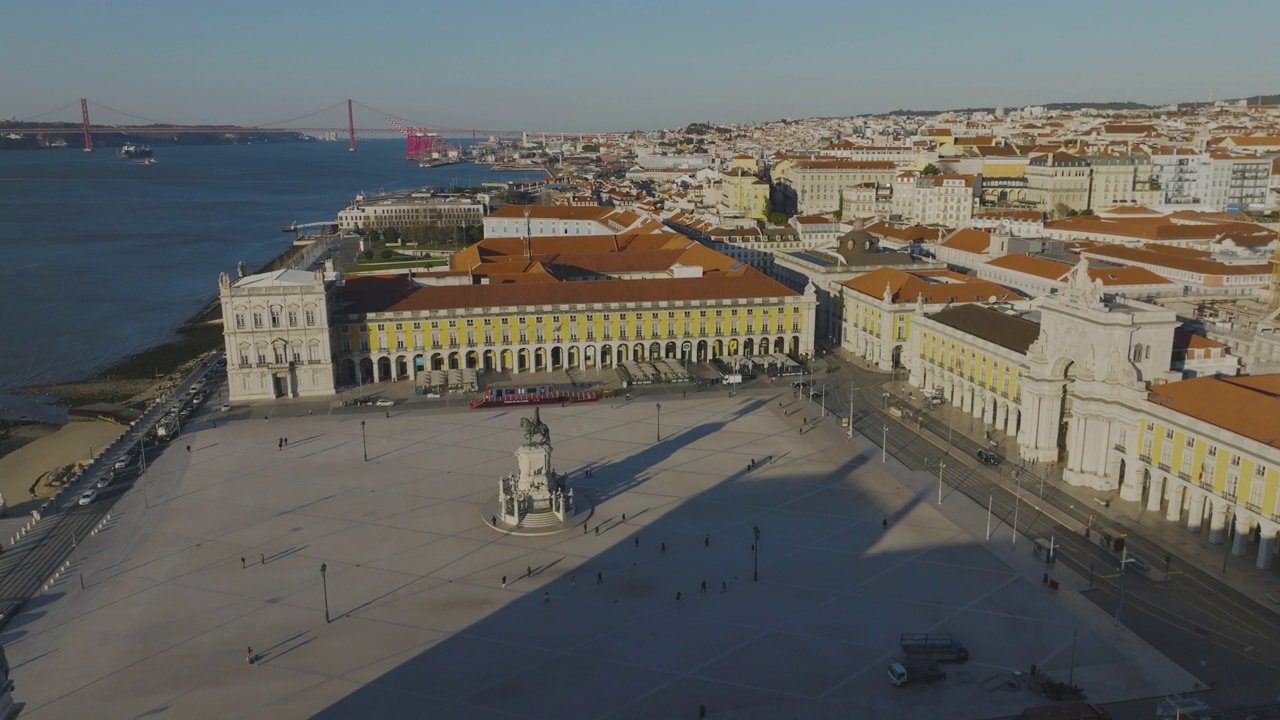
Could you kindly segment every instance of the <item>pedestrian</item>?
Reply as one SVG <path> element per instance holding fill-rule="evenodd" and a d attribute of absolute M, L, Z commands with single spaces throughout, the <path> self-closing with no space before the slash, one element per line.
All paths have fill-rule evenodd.
<path fill-rule="evenodd" d="M 883 529 L 887 529 L 887 518 L 882 520 L 882 527 Z"/>
<path fill-rule="evenodd" d="M 278 450 L 282 449 L 283 445 L 283 437 L 279 437 L 278 440 Z"/>
<path fill-rule="evenodd" d="M 549 604 L 550 602 L 549 591 L 545 591 L 547 592 L 544 592 L 544 604 Z"/>
<path fill-rule="evenodd" d="M 212 428 L 215 429 L 216 429 L 216 421 L 211 421 Z"/>
<path fill-rule="evenodd" d="M 505 588 L 507 585 L 507 576 L 503 575 L 501 580 L 502 588 L 506 589 Z"/>
<path fill-rule="evenodd" d="M 260 564 L 265 565 L 265 555 L 261 553 L 260 554 Z"/>
<path fill-rule="evenodd" d="M 727 584 L 724 580 L 721 584 L 722 588 L 721 590 L 722 594 L 727 593 Z"/>
<path fill-rule="evenodd" d="M 267 421 L 268 421 L 269 417 L 270 416 L 264 415 L 264 422 Z"/>
<path fill-rule="evenodd" d="M 704 548 L 709 548 L 709 534 L 707 534 L 704 538 Z"/>
<path fill-rule="evenodd" d="M 599 537 L 600 531 L 600 526 L 596 526 L 594 530 L 594 534 Z"/>
<path fill-rule="evenodd" d="M 666 546 L 665 542 L 662 542 L 660 548 L 660 554 L 665 554 L 666 552 Z"/>
<path fill-rule="evenodd" d="M 571 578 L 571 588 L 576 588 L 576 575 L 572 575 Z"/>
<path fill-rule="evenodd" d="M 531 566 L 527 566 L 527 577 L 531 577 L 532 573 L 532 568 Z"/>
<path fill-rule="evenodd" d="M 309 409 L 308 414 L 311 415 L 313 414 L 313 409 Z"/>
<path fill-rule="evenodd" d="M 621 517 L 621 521 L 625 523 L 626 521 L 626 514 L 624 513 L 622 513 Z"/>
<path fill-rule="evenodd" d="M 707 584 L 705 580 L 702 580 L 701 582 L 700 589 L 700 593 L 704 595 L 707 591 Z"/>
<path fill-rule="evenodd" d="M 638 549 L 640 545 L 640 540 L 638 536 L 637 535 L 634 539 L 634 547 Z"/>
<path fill-rule="evenodd" d="M 682 391 L 682 397 L 687 398 L 687 389 L 686 391 Z"/>
<path fill-rule="evenodd" d="M 191 446 L 189 445 L 186 446 L 186 451 L 189 452 L 191 451 Z"/>
<path fill-rule="evenodd" d="M 495 526 L 497 525 L 497 521 L 496 514 L 491 516 L 491 525 Z"/>
<path fill-rule="evenodd" d="M 803 425 L 807 425 L 807 416 L 803 416 L 802 419 L 802 423 Z"/>
<path fill-rule="evenodd" d="M 602 572 L 598 572 L 597 575 L 597 585 L 604 584 Z"/>
<path fill-rule="evenodd" d="M 681 591 L 677 591 L 676 594 L 675 598 L 677 602 L 681 601 L 682 595 Z"/>
<path fill-rule="evenodd" d="M 583 526 L 584 530 L 584 535 L 588 533 L 589 531 L 588 523 L 584 522 Z"/>
<path fill-rule="evenodd" d="M 385 411 L 385 416 L 388 420 L 389 418 L 389 410 L 387 411 Z"/>
<path fill-rule="evenodd" d="M 251 646 L 248 646 L 246 652 L 246 659 L 249 664 L 254 664 L 255 657 Z"/>
<path fill-rule="evenodd" d="M 749 464 L 746 469 L 746 472 L 750 472 L 752 468 L 750 464 Z"/>
<path fill-rule="evenodd" d="M 284 438 L 284 446 L 288 446 L 288 437 Z"/>
<path fill-rule="evenodd" d="M 246 569 L 246 558 L 242 556 L 240 559 L 242 564 L 242 569 Z"/>

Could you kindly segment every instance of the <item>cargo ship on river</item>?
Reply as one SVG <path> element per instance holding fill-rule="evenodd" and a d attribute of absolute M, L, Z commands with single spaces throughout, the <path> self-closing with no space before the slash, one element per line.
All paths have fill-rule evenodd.
<path fill-rule="evenodd" d="M 149 146 L 143 145 L 137 145 L 130 143 L 126 143 L 119 148 L 117 155 L 121 158 L 133 159 L 140 158 L 149 158 L 153 156 L 153 151 Z"/>

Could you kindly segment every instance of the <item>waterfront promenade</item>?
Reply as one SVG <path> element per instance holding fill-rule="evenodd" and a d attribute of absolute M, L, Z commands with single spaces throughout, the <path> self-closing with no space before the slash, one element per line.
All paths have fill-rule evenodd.
<path fill-rule="evenodd" d="M 513 465 L 522 411 L 398 406 L 384 411 L 322 410 L 285 418 L 253 407 L 199 416 L 150 467 L 146 486 L 136 482 L 103 531 L 80 544 L 85 590 L 69 572 L 2 633 L 27 717 L 103 716 L 241 717 L 696 717 L 700 704 L 714 717 L 917 717 L 924 707 L 938 717 L 993 717 L 1043 702 L 1012 672 L 1027 673 L 1032 663 L 1062 681 L 1073 675 L 1098 703 L 1192 689 L 1197 682 L 1077 594 L 1085 579 L 1061 572 L 1062 593 L 1044 589 L 1031 553 L 1010 553 L 1007 539 L 983 540 L 984 512 L 958 495 L 935 503 L 933 475 L 880 461 L 875 447 L 860 437 L 848 442 L 829 422 L 800 436 L 813 406 L 794 403 L 788 390 L 761 388 L 731 397 L 722 390 L 544 409 L 559 471 L 572 472 L 596 505 L 589 533 L 518 539 L 486 529 L 478 511 Z M 896 690 L 883 677 L 901 632 L 954 632 L 969 644 L 974 659 L 934 686 Z M 759 583 L 753 583 L 752 526 L 760 526 Z M 248 645 L 262 656 L 257 667 L 245 662 Z"/>

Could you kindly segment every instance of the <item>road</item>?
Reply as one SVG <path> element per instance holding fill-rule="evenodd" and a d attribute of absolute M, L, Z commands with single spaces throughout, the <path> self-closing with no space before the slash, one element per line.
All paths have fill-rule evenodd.
<path fill-rule="evenodd" d="M 97 457 L 92 465 L 46 509 L 43 516 L 26 535 L 0 555 L 0 600 L 29 601 L 67 560 L 72 560 L 64 573 L 80 575 L 78 546 L 111 510 L 115 503 L 141 476 L 140 455 L 131 455 L 143 437 L 176 400 L 154 405 L 109 451 Z M 78 505 L 80 495 L 95 484 L 116 462 L 128 456 L 133 457 L 127 469 L 116 473 L 116 479 L 108 487 L 99 489 L 97 498 L 88 505 Z M 216 378 L 213 358 L 197 368 L 175 391 L 175 397 L 181 397 L 196 381 L 207 373 Z M 161 448 L 147 443 L 146 454 L 153 456 Z M 212 408 L 211 401 L 205 405 L 207 411 Z"/>
<path fill-rule="evenodd" d="M 817 378 L 816 385 L 827 384 L 828 412 L 847 416 L 853 386 L 853 427 L 879 446 L 887 432 L 888 454 L 913 470 L 937 473 L 941 461 L 943 500 L 960 494 L 982 507 L 991 506 L 992 537 L 1005 536 L 1031 553 L 1033 537 L 1052 541 L 1057 552 L 1057 564 L 1093 581 L 1087 597 L 1148 643 L 1214 688 L 1201 697 L 1214 708 L 1275 703 L 1280 679 L 1280 617 L 1154 541 L 1106 519 L 1096 519 L 1087 504 L 1058 487 L 1059 478 L 1006 462 L 996 468 L 978 463 L 975 453 L 986 446 L 956 431 L 943 420 L 925 413 L 918 430 L 913 419 L 893 417 L 885 409 L 895 398 L 882 398 L 884 376 L 832 359 L 835 372 Z M 1120 572 L 1121 556 L 1098 543 L 1103 533 L 1126 539 L 1128 556 L 1146 560 L 1146 572 L 1130 565 Z M 1116 717 L 1152 717 L 1153 706 L 1151 702 L 1116 709 Z M 1012 531 L 1015 515 L 1019 538 Z M 1054 567 L 1046 564 L 1046 571 L 1053 575 Z"/>

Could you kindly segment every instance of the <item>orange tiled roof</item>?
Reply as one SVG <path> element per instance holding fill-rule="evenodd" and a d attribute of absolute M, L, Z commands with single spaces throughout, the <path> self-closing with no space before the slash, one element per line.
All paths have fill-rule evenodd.
<path fill-rule="evenodd" d="M 919 297 L 927 304 L 943 304 L 957 302 L 986 302 L 993 298 L 1000 300 L 1014 300 L 1025 299 L 1022 295 L 990 281 L 976 279 L 950 272 L 907 272 L 892 268 L 880 268 L 847 280 L 844 285 L 855 291 L 874 298 L 882 298 L 887 285 L 890 290 L 893 304 L 915 303 Z"/>
<path fill-rule="evenodd" d="M 1280 445 L 1280 424 L 1274 421 L 1280 414 L 1280 374 L 1228 377 L 1201 377 L 1158 385 L 1148 395 L 1149 401 L 1188 416 L 1273 447 Z"/>
<path fill-rule="evenodd" d="M 1067 275 L 1073 270 L 1074 265 L 1045 258 L 1011 254 L 990 260 L 985 264 L 990 266 L 1028 274 L 1054 281 L 1065 281 Z M 1106 286 L 1155 285 L 1172 284 L 1169 280 L 1143 268 L 1135 267 L 1091 267 L 1087 269 L 1091 280 L 1099 280 Z"/>
<path fill-rule="evenodd" d="M 988 250 L 991 238 L 991 233 L 987 231 L 973 228 L 965 228 L 957 231 L 943 241 L 942 246 L 957 250 L 975 253 L 982 253 Z"/>

